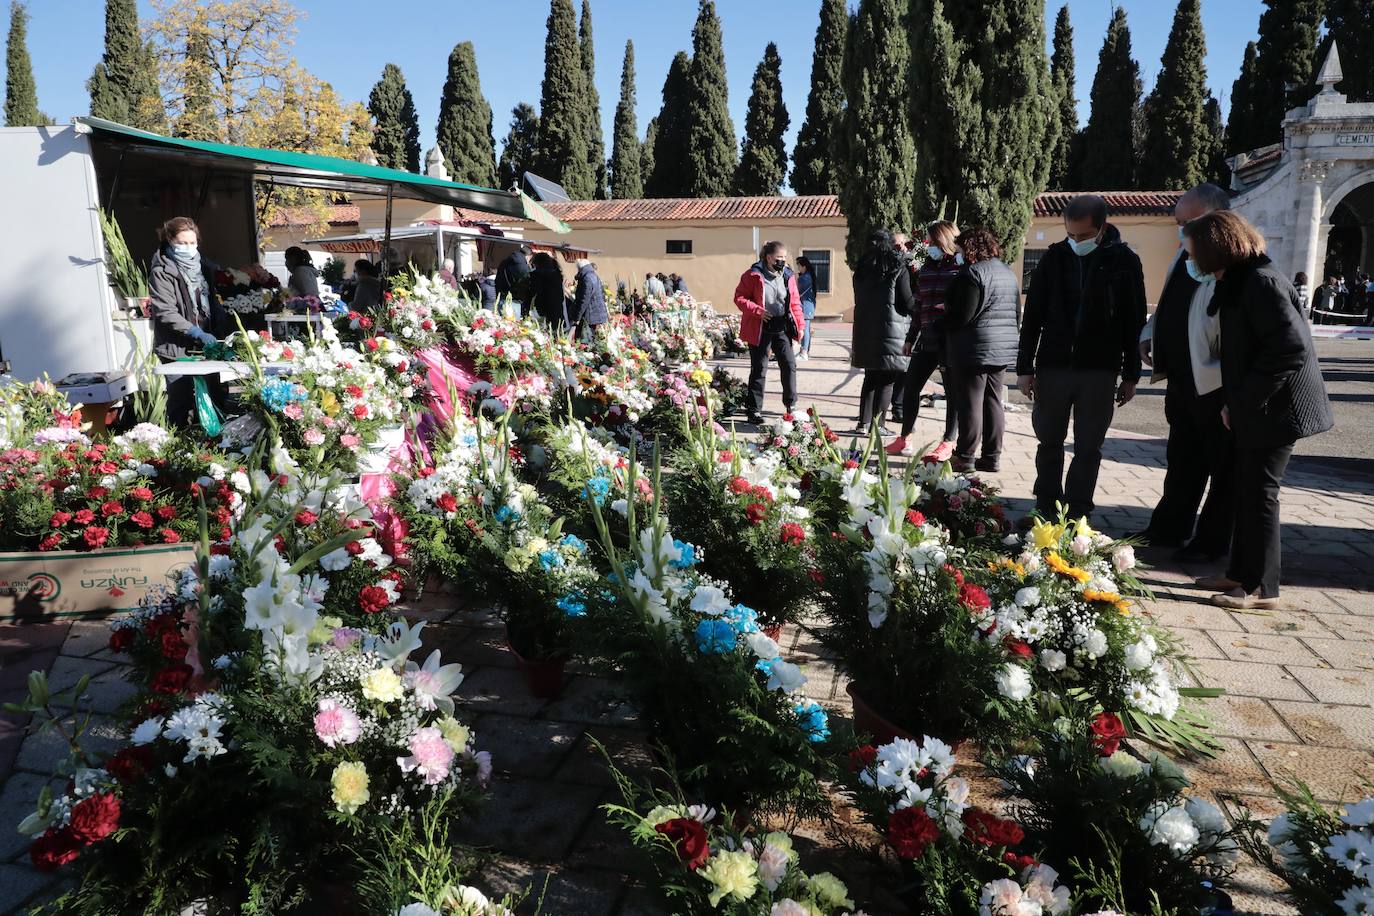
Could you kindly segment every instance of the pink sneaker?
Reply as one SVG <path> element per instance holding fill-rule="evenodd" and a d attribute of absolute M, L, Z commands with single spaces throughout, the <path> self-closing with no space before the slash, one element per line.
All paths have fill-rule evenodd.
<path fill-rule="evenodd" d="M 925 456 L 927 458 L 937 462 L 943 462 L 949 460 L 952 455 L 955 444 L 953 441 L 944 440 L 934 449 Z"/>
<path fill-rule="evenodd" d="M 893 455 L 909 456 L 913 454 L 913 449 L 908 443 L 907 438 L 899 436 L 885 448 L 886 454 Z"/>

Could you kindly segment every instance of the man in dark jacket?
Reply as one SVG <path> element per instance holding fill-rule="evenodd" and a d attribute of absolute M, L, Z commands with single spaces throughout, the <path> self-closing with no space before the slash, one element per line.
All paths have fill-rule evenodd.
<path fill-rule="evenodd" d="M 501 262 L 497 270 L 495 285 L 497 300 L 511 299 L 520 303 L 522 317 L 527 311 L 530 297 L 529 280 L 531 269 L 529 259 L 532 249 L 527 245 L 521 245 Z"/>
<path fill-rule="evenodd" d="M 1037 267 L 1025 304 L 1017 361 L 1018 383 L 1023 394 L 1034 400 L 1033 424 L 1039 444 L 1036 459 L 1036 512 L 1046 518 L 1056 517 L 1058 504 L 1065 501 L 1073 518 L 1092 513 L 1103 443 L 1116 407 L 1133 399 L 1141 371 L 1138 337 L 1147 316 L 1142 262 L 1107 221 L 1107 202 L 1098 195 L 1087 194 L 1072 198 L 1064 213 L 1067 238 L 1050 246 Z M 1074 456 L 1064 480 L 1064 448 L 1071 418 L 1074 426 Z"/>
<path fill-rule="evenodd" d="M 498 276 L 497 271 L 490 268 L 478 281 L 482 307 L 489 310 L 496 310 L 498 297 L 496 290 L 496 284 Z"/>
<path fill-rule="evenodd" d="M 608 317 L 603 284 L 592 263 L 585 259 L 578 259 L 573 303 L 570 318 L 579 334 L 585 328 L 594 329 L 607 322 Z"/>
<path fill-rule="evenodd" d="M 1216 284 L 1210 275 L 1195 280 L 1183 248 L 1173 263 L 1155 311 L 1141 335 L 1141 358 L 1153 371 L 1151 380 L 1166 379 L 1165 414 L 1168 424 L 1167 467 L 1162 494 L 1147 527 L 1136 535 L 1153 546 L 1184 547 L 1174 557 L 1181 562 L 1207 562 L 1228 553 L 1232 532 L 1234 443 L 1220 416 L 1224 402 L 1218 345 L 1219 319 L 1207 313 Z M 1179 227 L 1210 212 L 1229 209 L 1229 195 L 1217 185 L 1203 184 L 1185 193 L 1175 205 L 1175 219 Z"/>

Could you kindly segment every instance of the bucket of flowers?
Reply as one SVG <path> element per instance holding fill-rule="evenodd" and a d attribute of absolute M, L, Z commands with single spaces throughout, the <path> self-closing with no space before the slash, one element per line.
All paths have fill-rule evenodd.
<path fill-rule="evenodd" d="M 215 271 L 215 292 L 226 310 L 238 319 L 246 329 L 257 331 L 267 329 L 266 314 L 281 297 L 280 279 L 257 263 L 240 269 L 222 268 Z"/>
<path fill-rule="evenodd" d="M 931 462 L 917 464 L 916 478 L 923 488 L 914 508 L 949 531 L 954 543 L 972 548 L 996 548 L 1009 529 L 1004 509 L 993 488 L 981 479 L 953 472 L 949 462 Z"/>

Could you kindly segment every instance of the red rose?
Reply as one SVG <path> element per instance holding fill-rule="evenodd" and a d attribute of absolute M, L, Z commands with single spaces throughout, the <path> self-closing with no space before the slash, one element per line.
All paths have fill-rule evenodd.
<path fill-rule="evenodd" d="M 364 317 L 359 320 L 360 329 L 370 329 L 373 325 L 373 320 L 369 317 Z"/>
<path fill-rule="evenodd" d="M 84 845 L 89 845 L 107 837 L 117 829 L 120 815 L 120 804 L 118 798 L 112 794 L 102 793 L 85 798 L 72 807 L 69 825 L 73 838 Z"/>
<path fill-rule="evenodd" d="M 345 546 L 346 551 L 353 556 L 358 556 L 364 551 L 360 541 L 349 541 Z"/>
<path fill-rule="evenodd" d="M 99 548 L 105 545 L 109 537 L 109 530 L 106 528 L 92 525 L 84 530 L 83 537 L 87 545 L 92 548 Z"/>
<path fill-rule="evenodd" d="M 1034 857 L 1026 855 L 1018 855 L 1010 851 L 1006 851 L 1003 856 L 1003 861 L 1007 864 L 1012 867 L 1014 871 L 1020 872 L 1026 869 L 1034 867 L 1039 864 Z"/>
<path fill-rule="evenodd" d="M 1010 636 L 1002 640 L 1002 646 L 1010 655 L 1021 658 L 1031 658 L 1034 654 L 1032 649 L 1024 640 Z"/>
<path fill-rule="evenodd" d="M 154 767 L 155 761 L 152 749 L 145 745 L 132 745 L 119 750 L 106 761 L 105 769 L 119 781 L 128 784 L 135 782 Z"/>
<path fill-rule="evenodd" d="M 1121 740 L 1126 736 L 1126 730 L 1122 721 L 1115 713 L 1103 712 L 1096 715 L 1090 724 L 1090 731 L 1092 735 L 1093 742 L 1101 756 L 1110 756 L 1117 751 Z"/>
<path fill-rule="evenodd" d="M 962 604 L 971 611 L 985 610 L 990 608 L 991 602 L 987 592 L 980 586 L 970 583 L 965 583 L 959 586 L 959 599 Z"/>
<path fill-rule="evenodd" d="M 436 505 L 445 512 L 452 512 L 457 510 L 457 500 L 452 494 L 446 492 L 439 497 L 436 501 Z"/>
<path fill-rule="evenodd" d="M 919 511 L 915 509 L 909 509 L 906 514 L 907 519 L 913 526 L 920 527 L 926 523 L 926 517 Z"/>
<path fill-rule="evenodd" d="M 114 630 L 111 634 L 109 642 L 109 649 L 114 652 L 125 653 L 132 647 L 135 639 L 135 632 L 133 628 L 126 627 L 122 627 Z"/>
<path fill-rule="evenodd" d="M 111 500 L 102 504 L 101 509 L 101 514 L 107 518 L 123 514 L 125 510 L 121 503 L 115 500 Z"/>
<path fill-rule="evenodd" d="M 72 514 L 64 511 L 55 511 L 50 518 L 50 527 L 60 527 L 68 522 L 72 519 Z"/>
<path fill-rule="evenodd" d="M 61 537 L 56 534 L 51 534 L 46 537 L 39 543 L 38 548 L 41 551 L 50 551 L 56 549 L 59 545 L 61 541 Z"/>
<path fill-rule="evenodd" d="M 76 859 L 79 853 L 80 847 L 73 837 L 70 828 L 64 827 L 59 830 L 50 829 L 39 837 L 31 844 L 30 851 L 31 860 L 36 868 L 41 871 L 52 871 Z"/>
<path fill-rule="evenodd" d="M 156 693 L 172 695 L 183 693 L 188 685 L 192 672 L 191 667 L 184 663 L 176 663 L 159 670 L 154 676 L 151 683 L 151 690 Z"/>
<path fill-rule="evenodd" d="M 751 524 L 757 525 L 767 516 L 767 507 L 761 503 L 750 503 L 746 508 L 746 514 Z"/>
<path fill-rule="evenodd" d="M 167 528 L 162 528 L 159 533 L 162 541 L 167 544 L 175 544 L 181 542 L 181 536 L 174 530 Z"/>
<path fill-rule="evenodd" d="M 874 745 L 865 744 L 849 752 L 849 759 L 851 768 L 855 773 L 867 768 L 873 764 L 877 755 L 877 749 Z"/>
<path fill-rule="evenodd" d="M 675 848 L 680 859 L 690 870 L 695 870 L 706 862 L 710 854 L 709 842 L 705 828 L 699 821 L 691 818 L 675 818 L 656 825 L 656 831 L 668 838 Z"/>
<path fill-rule="evenodd" d="M 162 634 L 160 649 L 162 655 L 166 658 L 177 661 L 185 660 L 188 650 L 188 646 L 178 631 L 169 631 Z"/>
<path fill-rule="evenodd" d="M 88 509 L 80 509 L 72 517 L 75 522 L 82 525 L 89 525 L 94 519 L 94 514 L 92 510 Z"/>
<path fill-rule="evenodd" d="M 177 516 L 177 509 L 173 506 L 169 505 L 165 505 L 157 508 L 156 513 L 159 519 L 163 521 L 169 521 L 174 520 Z"/>
<path fill-rule="evenodd" d="M 158 639 L 163 633 L 176 631 L 178 627 L 177 618 L 171 613 L 163 613 L 144 619 L 143 632 L 151 639 Z"/>
<path fill-rule="evenodd" d="M 147 529 L 153 527 L 155 523 L 153 516 L 148 511 L 140 511 L 130 515 L 130 520 L 139 527 Z"/>
<path fill-rule="evenodd" d="M 128 492 L 130 497 L 143 501 L 151 501 L 154 497 L 152 490 L 146 487 L 134 487 Z"/>
<path fill-rule="evenodd" d="M 377 613 L 385 609 L 391 602 L 387 590 L 379 586 L 370 585 L 364 587 L 359 594 L 359 604 L 362 610 L 369 614 Z"/>
<path fill-rule="evenodd" d="M 977 808 L 967 808 L 961 817 L 966 827 L 965 836 L 973 842 L 990 847 L 1004 847 L 1015 846 L 1024 840 L 1024 832 L 1020 825 L 1013 820 L 1000 818 L 990 813 Z"/>
<path fill-rule="evenodd" d="M 906 808 L 897 810 L 890 815 L 887 830 L 887 838 L 894 850 L 900 857 L 913 860 L 922 856 L 927 846 L 939 838 L 939 829 L 936 824 L 922 808 Z"/>
<path fill-rule="evenodd" d="M 803 527 L 796 523 L 790 522 L 782 525 L 781 530 L 781 539 L 784 544 L 799 544 L 805 541 L 805 531 Z"/>
<path fill-rule="evenodd" d="M 314 525 L 318 520 L 319 516 L 315 513 L 307 509 L 302 509 L 295 515 L 295 522 L 299 525 L 306 527 Z"/>

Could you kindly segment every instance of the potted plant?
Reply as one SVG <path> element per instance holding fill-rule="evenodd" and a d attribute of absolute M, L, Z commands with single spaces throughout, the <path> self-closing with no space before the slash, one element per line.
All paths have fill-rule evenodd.
<path fill-rule="evenodd" d="M 106 267 L 111 285 L 122 300 L 126 312 L 132 316 L 147 318 L 144 305 L 149 295 L 146 272 L 133 257 L 128 248 L 118 222 L 111 213 L 101 209 L 99 213 L 107 254 Z"/>

